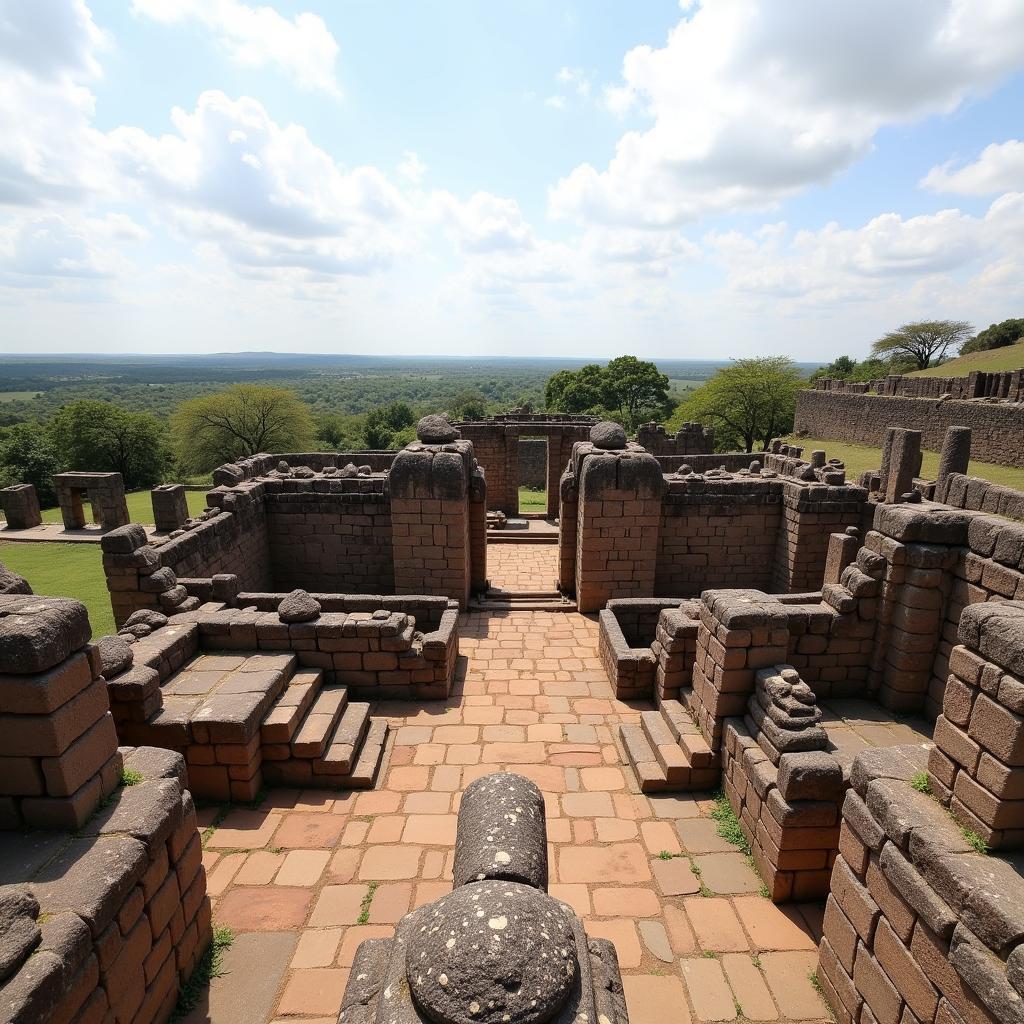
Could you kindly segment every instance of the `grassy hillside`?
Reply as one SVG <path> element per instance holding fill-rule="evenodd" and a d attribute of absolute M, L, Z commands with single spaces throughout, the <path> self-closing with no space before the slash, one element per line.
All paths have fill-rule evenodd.
<path fill-rule="evenodd" d="M 1014 345 L 992 350 L 974 353 L 956 358 L 939 366 L 909 374 L 915 376 L 940 376 L 944 377 L 965 376 L 972 371 L 997 372 L 1024 368 L 1024 340 Z"/>

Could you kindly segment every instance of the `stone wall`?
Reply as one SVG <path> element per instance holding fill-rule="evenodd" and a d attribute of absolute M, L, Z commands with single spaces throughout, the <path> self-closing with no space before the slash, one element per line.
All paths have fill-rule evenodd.
<path fill-rule="evenodd" d="M 839 848 L 825 910 L 817 976 L 839 1024 L 862 1022 L 944 1024 L 1020 1022 L 1024 989 L 1024 881 L 1013 862 L 975 852 L 945 810 L 933 798 L 912 786 L 923 772 L 927 755 L 917 746 L 866 751 L 856 758 L 851 775 L 852 789 L 845 798 Z"/>
<path fill-rule="evenodd" d="M 547 487 L 548 470 L 547 466 L 548 454 L 548 444 L 545 438 L 520 437 L 518 444 L 518 483 L 520 487 L 527 487 L 543 491 Z"/>
<path fill-rule="evenodd" d="M 797 434 L 879 446 L 885 428 L 895 426 L 921 431 L 923 447 L 939 451 L 947 428 L 962 425 L 972 429 L 971 455 L 977 460 L 1011 466 L 1024 466 L 1024 446 L 1019 442 L 1024 433 L 1024 403 L 925 399 L 835 392 L 807 389 L 798 392 L 794 429 Z"/>
<path fill-rule="evenodd" d="M 669 435 L 663 425 L 652 422 L 638 426 L 636 442 L 655 456 L 679 456 L 708 455 L 714 451 L 714 430 L 695 422 L 687 422 L 681 425 L 674 435 Z"/>

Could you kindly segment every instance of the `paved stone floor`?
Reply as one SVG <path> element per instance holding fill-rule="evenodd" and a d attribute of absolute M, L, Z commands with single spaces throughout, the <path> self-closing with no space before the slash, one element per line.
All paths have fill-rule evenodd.
<path fill-rule="evenodd" d="M 526 543 L 499 543 L 487 545 L 487 574 L 493 588 L 511 591 L 551 591 L 556 589 L 558 573 L 558 545 L 549 543 L 530 544 Z"/>
<path fill-rule="evenodd" d="M 189 1021 L 258 1024 L 299 1020 L 334 1023 L 354 951 L 363 938 L 390 934 L 402 914 L 449 891 L 459 795 L 471 779 L 503 767 L 531 777 L 545 793 L 550 849 L 550 892 L 576 908 L 591 935 L 613 939 L 624 975 L 631 1024 L 701 1021 L 824 1021 L 828 1015 L 810 980 L 822 910 L 813 904 L 777 908 L 760 894 L 760 883 L 743 855 L 717 836 L 707 796 L 642 796 L 614 741 L 619 722 L 637 720 L 642 706 L 616 702 L 597 658 L 597 620 L 574 613 L 517 612 L 463 617 L 458 697 L 431 705 L 378 705 L 396 730 L 380 789 L 357 794 L 272 789 L 257 809 L 201 809 L 206 863 L 215 921 L 236 932 L 224 969 Z"/>

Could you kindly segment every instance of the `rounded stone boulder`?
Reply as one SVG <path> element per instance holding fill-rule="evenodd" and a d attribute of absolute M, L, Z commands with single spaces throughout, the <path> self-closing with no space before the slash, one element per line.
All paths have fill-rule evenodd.
<path fill-rule="evenodd" d="M 101 666 L 100 672 L 106 680 L 110 680 L 132 666 L 134 655 L 129 642 L 123 637 L 119 635 L 104 635 L 94 642 L 99 654 Z"/>
<path fill-rule="evenodd" d="M 285 596 L 281 601 L 278 607 L 278 616 L 283 623 L 302 623 L 312 621 L 320 615 L 321 605 L 306 590 L 296 589 Z"/>
<path fill-rule="evenodd" d="M 477 779 L 465 789 L 460 805 L 453 875 L 455 887 L 485 879 L 504 879 L 547 890 L 547 858 L 546 827 L 543 795 L 532 781 L 514 773 L 498 772 Z"/>
<path fill-rule="evenodd" d="M 624 450 L 627 446 L 627 436 L 625 430 L 620 424 L 610 421 L 603 421 L 594 425 L 590 431 L 590 441 L 596 447 L 603 450 Z"/>
<path fill-rule="evenodd" d="M 436 1024 L 543 1024 L 556 1016 L 569 999 L 579 976 L 579 961 L 568 909 L 541 891 L 507 881 L 487 881 L 459 888 L 423 909 L 406 951 L 406 975 L 415 1005 Z"/>
<path fill-rule="evenodd" d="M 431 414 L 421 418 L 417 424 L 416 433 L 419 440 L 425 444 L 440 445 L 451 443 L 459 438 L 459 431 L 443 416 L 439 414 Z"/>

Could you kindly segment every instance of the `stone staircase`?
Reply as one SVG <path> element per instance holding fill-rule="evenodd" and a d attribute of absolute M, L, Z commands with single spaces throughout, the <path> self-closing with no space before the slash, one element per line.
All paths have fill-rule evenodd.
<path fill-rule="evenodd" d="M 557 590 L 543 591 L 511 591 L 489 586 L 487 590 L 473 595 L 469 605 L 469 611 L 499 612 L 504 611 L 544 611 L 567 612 L 577 610 L 577 603 Z"/>
<path fill-rule="evenodd" d="M 199 652 L 159 684 L 152 668 L 132 669 L 108 682 L 121 742 L 144 742 L 180 750 L 186 755 L 191 790 L 201 798 L 251 800 L 263 785 L 333 788 L 372 788 L 383 758 L 388 729 L 385 719 L 371 719 L 369 703 L 350 702 L 346 685 L 325 685 L 321 669 L 300 667 L 295 653 Z M 159 706 L 145 715 L 150 698 Z M 135 686 L 150 692 L 131 694 Z"/>
<path fill-rule="evenodd" d="M 656 710 L 642 711 L 640 725 L 626 724 L 620 725 L 620 735 L 626 756 L 636 775 L 642 792 L 656 792 L 713 789 L 719 784 L 721 773 L 720 757 L 710 748 L 686 709 L 678 700 L 662 700 Z"/>

